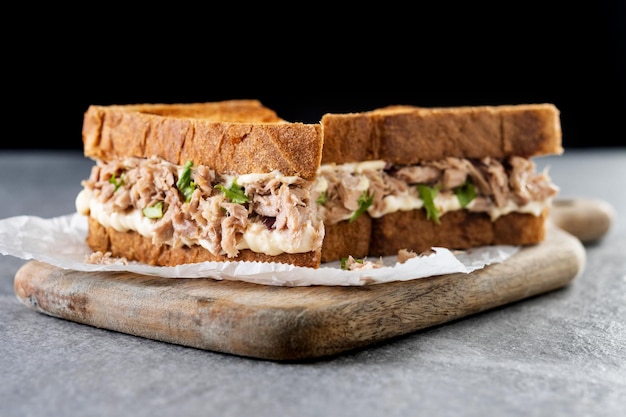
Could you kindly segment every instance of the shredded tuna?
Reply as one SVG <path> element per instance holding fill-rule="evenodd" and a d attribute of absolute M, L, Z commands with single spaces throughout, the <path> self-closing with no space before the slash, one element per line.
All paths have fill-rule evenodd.
<path fill-rule="evenodd" d="M 468 183 L 473 184 L 477 196 L 466 208 L 474 212 L 487 212 L 495 219 L 502 208 L 510 209 L 510 201 L 520 207 L 532 202 L 548 202 L 558 191 L 545 172 L 537 175 L 533 161 L 519 157 L 512 157 L 502 161 L 492 158 L 485 158 L 478 160 L 455 158 L 447 158 L 435 161 L 426 161 L 414 166 L 395 166 L 387 164 L 383 170 L 365 169 L 358 173 L 339 168 L 320 170 L 319 175 L 329 184 L 326 190 L 326 199 L 321 210 L 326 224 L 333 224 L 351 217 L 358 206 L 358 199 L 365 189 L 369 195 L 373 195 L 373 202 L 367 211 L 374 218 L 402 208 L 396 205 L 389 206 L 386 199 L 393 196 L 398 204 L 419 200 L 416 185 L 421 184 L 436 188 L 441 196 L 453 197 L 456 189 Z M 409 204 L 407 210 L 416 208 Z"/>
<path fill-rule="evenodd" d="M 315 205 L 311 203 L 309 189 L 313 183 L 300 179 L 289 178 L 289 183 L 283 182 L 279 173 L 259 176 L 257 180 L 245 185 L 244 194 L 250 197 L 250 202 L 241 204 L 230 202 L 222 191 L 215 188 L 218 183 L 229 187 L 236 175 L 220 177 L 212 170 L 202 165 L 192 168 L 192 178 L 195 188 L 188 202 L 176 186 L 181 167 L 155 157 L 151 158 L 131 158 L 107 163 L 100 161 L 93 167 L 90 177 L 82 183 L 84 188 L 90 190 L 92 197 L 109 212 L 126 213 L 133 211 L 141 211 L 158 203 L 163 203 L 163 215 L 152 220 L 151 230 L 153 244 L 166 244 L 177 247 L 199 244 L 214 254 L 226 254 L 230 257 L 237 256 L 243 234 L 251 223 L 259 222 L 270 230 L 280 229 L 282 238 L 295 242 L 302 241 L 305 227 L 312 227 L 311 250 L 321 247 L 324 234 L 324 227 Z"/>
<path fill-rule="evenodd" d="M 370 261 L 365 259 L 359 260 L 349 255 L 345 262 L 344 269 L 352 271 L 356 271 L 376 269 L 384 267 L 384 264 L 382 258 L 380 258 L 376 261 Z"/>
<path fill-rule="evenodd" d="M 397 258 L 397 262 L 400 263 L 404 263 L 408 260 L 417 257 L 417 255 L 415 252 L 405 249 L 401 249 L 398 251 Z"/>
<path fill-rule="evenodd" d="M 490 158 L 485 158 L 484 162 L 487 171 L 489 184 L 492 193 L 493 199 L 497 207 L 504 207 L 509 196 L 508 177 L 502 165 L 497 161 Z"/>
<path fill-rule="evenodd" d="M 95 251 L 87 255 L 86 254 L 84 261 L 89 264 L 110 265 L 114 264 L 125 265 L 129 264 L 127 258 L 123 257 L 113 257 L 111 252 L 102 253 L 101 251 Z"/>
<path fill-rule="evenodd" d="M 221 225 L 222 235 L 221 244 L 222 248 L 229 257 L 235 257 L 238 253 L 237 245 L 239 237 L 245 230 L 247 226 L 248 216 L 247 210 L 243 205 L 236 203 L 228 203 L 224 202 L 221 207 L 229 214 L 226 217 L 222 218 Z"/>
<path fill-rule="evenodd" d="M 466 208 L 471 211 L 489 213 L 493 220 L 501 207 L 523 206 L 533 202 L 545 203 L 558 192 L 558 188 L 552 184 L 546 172 L 536 173 L 533 161 L 514 156 L 505 160 L 448 158 L 436 161 L 425 161 L 414 166 L 396 166 L 389 164 L 373 164 L 380 169 L 364 168 L 356 172 L 340 167 L 320 170 L 316 184 L 293 176 L 287 179 L 278 173 L 249 175 L 241 188 L 248 201 L 244 203 L 231 202 L 216 185 L 230 187 L 237 174 L 220 176 L 208 167 L 200 165 L 192 167 L 192 180 L 196 186 L 188 202 L 176 185 L 182 167 L 155 157 L 151 158 L 128 158 L 107 163 L 100 161 L 94 166 L 88 179 L 82 185 L 106 212 L 127 213 L 138 212 L 162 203 L 162 216 L 150 220 L 152 241 L 156 244 L 166 244 L 176 247 L 200 244 L 215 255 L 226 254 L 232 258 L 239 253 L 244 233 L 254 224 L 262 224 L 258 230 L 278 231 L 294 248 L 307 237 L 313 248 L 320 248 L 324 235 L 324 224 L 333 224 L 350 218 L 359 207 L 359 200 L 365 193 L 374 199 L 366 211 L 371 217 L 379 217 L 391 211 L 417 208 L 410 205 L 420 201 L 416 185 L 423 184 L 436 188 L 439 195 L 453 199 L 455 190 L 469 182 L 474 186 L 477 195 Z M 410 201 L 409 208 L 402 206 Z"/>
<path fill-rule="evenodd" d="M 393 176 L 407 183 L 422 184 L 429 184 L 438 181 L 442 174 L 440 169 L 433 165 L 417 165 L 413 166 L 398 168 Z"/>

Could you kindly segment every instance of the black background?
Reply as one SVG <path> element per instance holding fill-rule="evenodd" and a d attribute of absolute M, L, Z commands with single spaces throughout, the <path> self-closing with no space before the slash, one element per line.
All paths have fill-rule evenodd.
<path fill-rule="evenodd" d="M 167 103 L 212 101 L 239 98 L 257 98 L 288 121 L 318 122 L 325 112 L 363 111 L 392 104 L 431 106 L 489 105 L 552 102 L 560 109 L 564 148 L 626 146 L 623 126 L 626 121 L 626 8 L 623 1 L 602 0 L 581 5 L 567 4 L 559 6 L 538 2 L 502 2 L 480 7 L 473 2 L 442 2 L 426 7 L 418 3 L 393 3 L 346 5 L 340 13 L 337 4 L 299 4 L 299 11 L 267 3 L 251 7 L 239 3 L 213 11 L 214 6 L 142 9 L 102 7 L 91 10 L 42 10 L 18 12 L 14 17 L 20 24 L 5 42 L 5 127 L 2 148 L 82 149 L 82 117 L 89 104 Z"/>

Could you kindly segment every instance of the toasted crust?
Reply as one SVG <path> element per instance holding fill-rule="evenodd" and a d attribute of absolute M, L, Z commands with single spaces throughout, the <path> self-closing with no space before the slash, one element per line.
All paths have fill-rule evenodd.
<path fill-rule="evenodd" d="M 452 211 L 440 217 L 440 225 L 426 218 L 425 210 L 402 211 L 389 214 L 379 218 L 373 219 L 369 250 L 369 256 L 381 256 L 396 255 L 399 249 L 408 249 L 418 253 L 423 252 L 433 247 L 444 247 L 452 249 L 467 249 L 473 247 L 488 245 L 527 245 L 539 243 L 545 239 L 545 231 L 548 209 L 544 209 L 540 216 L 522 213 L 511 213 L 493 221 L 484 213 L 472 213 L 466 210 Z"/>
<path fill-rule="evenodd" d="M 119 232 L 112 228 L 107 228 L 98 223 L 95 219 L 88 217 L 88 226 L 87 244 L 92 250 L 104 253 L 110 252 L 114 257 L 122 257 L 152 265 L 171 266 L 208 261 L 224 262 L 233 261 L 251 261 L 285 263 L 304 267 L 319 268 L 321 256 L 321 249 L 305 253 L 293 254 L 286 253 L 274 256 L 256 253 L 249 250 L 241 250 L 236 258 L 230 258 L 225 255 L 221 256 L 215 255 L 198 245 L 187 247 L 173 248 L 166 245 L 154 245 L 150 239 L 132 231 L 124 232 Z"/>
<path fill-rule="evenodd" d="M 335 114 L 329 113 L 322 116 L 325 143 L 321 163 L 342 163 L 359 161 L 367 159 L 380 159 L 397 164 L 414 164 L 422 161 L 443 159 L 447 157 L 476 158 L 486 157 L 503 158 L 514 155 L 525 157 L 563 153 L 561 141 L 562 135 L 558 109 L 552 104 L 526 104 L 522 105 L 474 106 L 439 108 L 425 108 L 410 106 L 391 106 L 363 113 Z"/>
<path fill-rule="evenodd" d="M 285 175 L 295 175 L 307 179 L 314 178 L 321 159 L 323 140 L 321 124 L 287 123 L 255 100 L 232 100 L 218 103 L 121 105 L 115 106 L 90 106 L 84 115 L 83 132 L 84 155 L 94 159 L 107 160 L 132 156 L 137 157 L 147 157 L 156 156 L 181 165 L 190 160 L 197 164 L 207 165 L 219 172 L 244 174 L 270 172 L 277 169 Z"/>
<path fill-rule="evenodd" d="M 376 119 L 368 112 L 366 113 L 330 114 L 323 115 L 321 122 L 324 128 L 324 145 L 322 159 L 322 163 L 333 163 L 340 164 L 378 159 L 379 151 L 379 137 L 377 136 Z"/>
<path fill-rule="evenodd" d="M 243 99 L 241 100 L 229 100 L 213 102 L 193 103 L 176 103 L 172 104 L 160 103 L 155 103 L 102 106 L 92 106 L 104 110 L 128 113 L 135 112 L 166 117 L 172 117 L 202 119 L 214 121 L 241 122 L 257 122 L 262 123 L 283 122 L 284 120 L 279 117 L 275 111 L 263 105 L 259 100 L 249 99 L 250 100 Z"/>

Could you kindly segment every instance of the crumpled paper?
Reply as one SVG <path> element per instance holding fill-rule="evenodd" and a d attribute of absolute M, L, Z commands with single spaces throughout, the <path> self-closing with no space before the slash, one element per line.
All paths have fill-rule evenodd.
<path fill-rule="evenodd" d="M 491 264 L 503 262 L 519 250 L 517 246 L 485 246 L 461 252 L 453 252 L 445 248 L 433 248 L 434 254 L 412 258 L 403 263 L 398 263 L 395 256 L 382 258 L 385 267 L 350 271 L 341 269 L 339 262 L 325 263 L 316 269 L 277 263 L 245 262 L 206 262 L 168 267 L 153 266 L 137 262 L 102 264 L 86 263 L 85 259 L 92 252 L 85 242 L 87 231 L 87 218 L 79 213 L 51 218 L 44 218 L 32 216 L 18 216 L 0 220 L 0 253 L 28 260 L 35 259 L 60 268 L 81 271 L 125 271 L 167 278 L 211 278 L 219 280 L 235 280 L 267 285 L 284 286 L 308 286 L 315 285 L 338 286 L 358 286 L 410 280 L 453 273 L 470 273 Z"/>

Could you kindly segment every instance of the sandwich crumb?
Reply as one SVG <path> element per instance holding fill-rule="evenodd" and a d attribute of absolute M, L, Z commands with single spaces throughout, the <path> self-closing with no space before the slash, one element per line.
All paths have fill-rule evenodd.
<path fill-rule="evenodd" d="M 397 262 L 400 263 L 404 263 L 408 260 L 417 257 L 416 253 L 410 250 L 405 249 L 401 249 L 398 251 L 397 258 Z"/>
<path fill-rule="evenodd" d="M 92 264 L 109 265 L 113 264 L 128 265 L 128 260 L 124 257 L 113 257 L 111 252 L 102 253 L 101 251 L 95 251 L 90 254 L 86 255 L 85 259 L 85 263 Z"/>
<path fill-rule="evenodd" d="M 357 259 L 350 255 L 345 261 L 345 265 L 343 269 L 352 271 L 363 270 L 375 269 L 385 267 L 381 256 L 377 262 L 369 261 L 365 259 Z"/>
<path fill-rule="evenodd" d="M 400 249 L 397 254 L 397 262 L 400 263 L 404 263 L 410 259 L 417 257 L 429 256 L 435 254 L 436 252 L 432 249 L 422 252 L 418 254 L 411 250 L 405 249 Z"/>

